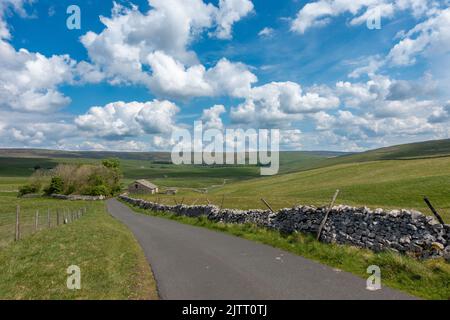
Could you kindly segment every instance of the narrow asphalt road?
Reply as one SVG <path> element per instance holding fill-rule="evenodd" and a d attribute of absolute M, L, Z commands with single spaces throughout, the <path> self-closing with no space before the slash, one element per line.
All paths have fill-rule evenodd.
<path fill-rule="evenodd" d="M 266 299 L 410 299 L 410 296 L 388 288 L 376 291 L 366 291 L 366 281 L 349 273 L 340 271 L 272 247 L 203 228 L 183 224 L 167 219 L 137 214 L 120 202 L 114 199 L 107 202 L 109 213 L 128 226 L 134 234 L 142 247 L 154 273 L 161 299 L 243 299 L 247 300 Z"/>

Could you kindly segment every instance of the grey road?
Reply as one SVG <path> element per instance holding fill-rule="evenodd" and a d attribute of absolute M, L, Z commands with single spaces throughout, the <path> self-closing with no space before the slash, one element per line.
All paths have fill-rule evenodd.
<path fill-rule="evenodd" d="M 387 288 L 376 291 L 366 291 L 366 280 L 269 246 L 203 228 L 182 224 L 167 219 L 137 214 L 116 200 L 109 200 L 107 204 L 110 214 L 129 227 L 142 247 L 154 273 L 161 299 L 243 299 L 247 300 L 264 299 L 410 299 L 411 297 L 400 292 Z"/>

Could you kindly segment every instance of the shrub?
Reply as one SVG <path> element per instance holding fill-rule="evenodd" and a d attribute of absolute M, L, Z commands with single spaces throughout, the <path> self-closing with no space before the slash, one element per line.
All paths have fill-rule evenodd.
<path fill-rule="evenodd" d="M 65 189 L 64 193 L 65 195 L 69 195 L 75 193 L 76 189 L 75 185 L 70 185 Z"/>
<path fill-rule="evenodd" d="M 105 184 L 105 182 L 106 182 L 104 177 L 97 173 L 93 173 L 88 177 L 88 181 L 90 185 L 95 186 L 99 186 Z"/>
<path fill-rule="evenodd" d="M 91 186 L 87 187 L 83 193 L 84 195 L 95 196 L 102 196 L 100 195 L 106 196 L 110 194 L 111 193 L 108 187 L 104 185 L 98 185 L 96 186 Z"/>
<path fill-rule="evenodd" d="M 64 187 L 64 183 L 63 179 L 59 176 L 56 176 L 52 178 L 49 186 L 45 189 L 45 193 L 48 195 L 55 194 L 59 194 L 63 193 Z"/>
<path fill-rule="evenodd" d="M 101 165 L 91 165 L 86 164 L 82 165 L 66 164 L 60 164 L 51 172 L 53 177 L 50 184 L 46 189 L 47 194 L 57 193 L 69 195 L 70 194 L 80 194 L 97 196 L 102 195 L 107 196 L 116 194 L 121 191 L 121 187 L 120 180 L 121 180 L 120 163 L 117 159 L 110 159 L 108 160 L 104 160 Z"/>
<path fill-rule="evenodd" d="M 37 193 L 41 190 L 40 189 L 37 185 L 29 184 L 30 185 L 25 185 L 19 188 L 19 196 L 21 196 L 29 194 Z"/>

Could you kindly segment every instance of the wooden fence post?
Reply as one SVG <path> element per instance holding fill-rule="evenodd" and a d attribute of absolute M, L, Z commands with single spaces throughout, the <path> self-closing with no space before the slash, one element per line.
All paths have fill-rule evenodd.
<path fill-rule="evenodd" d="M 16 210 L 16 217 L 15 234 L 15 241 L 21 240 L 20 239 L 20 205 L 17 205 Z"/>
<path fill-rule="evenodd" d="M 39 227 L 39 210 L 36 210 L 35 217 L 35 232 L 37 232 Z"/>
<path fill-rule="evenodd" d="M 221 206 L 220 204 L 220 210 L 222 210 L 224 205 L 225 195 L 224 193 L 222 196 Z"/>
<path fill-rule="evenodd" d="M 264 198 L 261 198 L 261 200 L 269 209 L 273 214 L 274 212 L 274 210 L 272 208 Z"/>
<path fill-rule="evenodd" d="M 316 239 L 319 240 L 322 232 L 322 230 L 325 225 L 328 218 L 329 214 L 330 213 L 339 193 L 339 188 L 335 193 L 331 202 L 328 208 L 324 218 L 321 223 L 318 230 Z"/>
<path fill-rule="evenodd" d="M 435 209 L 428 198 L 426 197 L 424 197 L 424 201 L 425 201 L 427 205 L 438 220 L 440 223 L 440 224 L 444 225 L 445 223 L 441 216 L 439 214 Z"/>
<path fill-rule="evenodd" d="M 57 226 L 61 225 L 60 224 L 60 212 L 58 208 L 57 211 L 57 218 L 56 216 L 57 220 Z"/>
<path fill-rule="evenodd" d="M 51 223 L 50 214 L 50 210 L 48 207 L 47 214 L 47 222 L 48 228 L 51 228 Z"/>

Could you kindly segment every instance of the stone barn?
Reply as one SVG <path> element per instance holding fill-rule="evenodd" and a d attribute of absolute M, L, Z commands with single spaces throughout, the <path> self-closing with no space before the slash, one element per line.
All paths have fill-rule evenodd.
<path fill-rule="evenodd" d="M 130 193 L 141 194 L 155 194 L 159 192 L 158 186 L 157 186 L 150 182 L 146 180 L 140 179 L 142 180 L 137 180 L 130 184 L 128 188 L 128 192 Z"/>

